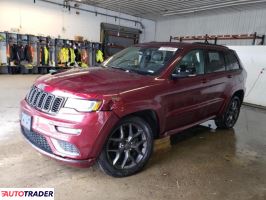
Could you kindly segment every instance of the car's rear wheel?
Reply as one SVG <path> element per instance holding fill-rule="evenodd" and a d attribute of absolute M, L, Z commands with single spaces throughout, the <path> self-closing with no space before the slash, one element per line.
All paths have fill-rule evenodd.
<path fill-rule="evenodd" d="M 227 129 L 231 128 L 234 126 L 238 119 L 240 111 L 241 106 L 241 102 L 238 96 L 233 96 L 228 106 L 223 115 L 215 120 L 216 125 L 218 128 Z"/>
<path fill-rule="evenodd" d="M 122 120 L 114 129 L 109 136 L 98 160 L 100 167 L 103 171 L 109 175 L 116 177 L 123 177 L 131 175 L 141 170 L 150 158 L 153 148 L 153 141 L 152 132 L 150 126 L 146 121 L 141 118 L 137 117 L 131 117 Z"/>

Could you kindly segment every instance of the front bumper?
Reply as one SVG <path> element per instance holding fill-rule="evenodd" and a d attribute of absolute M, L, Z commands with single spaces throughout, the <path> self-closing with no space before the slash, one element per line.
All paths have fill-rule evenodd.
<path fill-rule="evenodd" d="M 100 153 L 107 137 L 114 126 L 118 121 L 118 117 L 113 112 L 107 111 L 101 112 L 81 113 L 71 110 L 66 110 L 62 109 L 58 114 L 54 115 L 44 113 L 29 106 L 24 99 L 21 103 L 21 111 L 32 117 L 31 131 L 21 126 L 21 131 L 29 143 L 37 150 L 41 153 L 49 157 L 64 163 L 80 167 L 87 167 L 93 165 L 96 159 Z M 56 145 L 54 141 L 59 141 L 71 145 L 77 149 L 76 154 L 67 151 L 63 151 Z M 61 127 L 75 130 L 80 130 L 80 133 L 76 134 L 76 135 L 59 132 L 57 127 Z"/>
<path fill-rule="evenodd" d="M 95 162 L 95 158 L 83 160 L 77 160 L 69 158 L 65 158 L 54 154 L 51 149 L 46 140 L 43 145 L 40 146 L 40 143 L 37 143 L 33 141 L 32 137 L 29 137 L 29 131 L 24 129 L 25 128 L 21 127 L 21 131 L 28 143 L 33 147 L 39 152 L 44 155 L 51 158 L 63 163 L 73 166 L 82 167 L 88 167 L 94 164 Z M 46 138 L 41 135 L 37 133 L 31 132 L 30 135 L 34 134 L 40 137 L 44 138 Z"/>

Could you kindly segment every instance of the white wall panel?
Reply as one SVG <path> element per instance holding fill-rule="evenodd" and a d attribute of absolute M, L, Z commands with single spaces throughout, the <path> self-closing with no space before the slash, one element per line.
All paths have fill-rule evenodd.
<path fill-rule="evenodd" d="M 256 32 L 259 34 L 266 34 L 266 8 L 257 9 L 238 11 L 236 10 L 228 12 L 222 13 L 220 11 L 216 13 L 214 11 L 209 13 L 191 15 L 183 16 L 176 16 L 158 21 L 157 26 L 156 41 L 169 41 L 170 35 L 175 36 L 197 35 L 214 34 L 244 34 L 248 33 L 250 34 Z M 222 44 L 243 45 L 241 44 L 248 45 L 252 44 L 252 40 L 245 41 L 218 41 L 218 43 Z"/>
<path fill-rule="evenodd" d="M 243 34 L 247 33 L 250 34 L 256 32 L 260 34 L 266 34 L 266 9 L 263 8 L 257 9 L 242 11 L 234 11 L 222 13 L 221 12 L 217 13 L 212 12 L 203 14 L 174 17 L 158 21 L 156 27 L 157 32 L 156 37 L 156 41 L 169 41 L 169 36 L 201 35 L 208 34 Z M 252 44 L 252 40 L 242 41 L 232 40 L 234 41 L 218 41 L 219 44 L 234 45 L 229 47 L 236 50 L 246 69 L 248 74 L 247 83 L 246 85 L 249 95 L 245 97 L 245 102 L 259 105 L 266 106 L 266 71 L 261 75 L 257 83 L 250 93 L 250 91 L 259 74 L 264 67 L 266 70 L 266 46 L 246 46 Z"/>
<path fill-rule="evenodd" d="M 76 15 L 74 8 L 69 12 L 68 10 L 56 5 L 49 4 L 37 1 L 34 5 L 33 0 L 0 0 L 0 31 L 10 31 L 11 28 L 19 28 L 21 25 L 21 33 L 30 34 L 42 34 L 45 36 L 49 35 L 53 37 L 58 37 L 59 35 L 63 38 L 70 39 L 74 39 L 74 35 L 79 35 L 84 36 L 87 40 L 96 42 L 100 41 L 100 25 L 102 22 L 114 24 L 118 25 L 120 21 L 109 17 L 99 15 L 95 16 L 96 14 L 80 11 L 80 15 Z M 143 42 L 155 40 L 155 22 L 150 20 L 142 19 L 127 15 L 121 14 L 120 16 L 134 20 L 142 21 L 142 22 L 145 27 L 141 36 L 141 41 Z M 119 13 L 89 6 L 82 6 L 84 8 L 95 11 L 106 13 L 117 16 L 119 17 Z M 120 25 L 140 29 L 139 25 L 136 26 L 134 22 L 132 22 L 121 20 Z M 63 3 L 63 0 L 56 0 L 59 2 Z M 64 26 L 65 31 L 62 30 Z"/>
<path fill-rule="evenodd" d="M 266 46 L 229 46 L 229 48 L 234 49 L 237 53 L 241 60 L 247 72 L 248 76 L 247 75 L 246 90 L 246 95 L 244 99 L 245 102 L 263 106 L 266 106 Z"/>

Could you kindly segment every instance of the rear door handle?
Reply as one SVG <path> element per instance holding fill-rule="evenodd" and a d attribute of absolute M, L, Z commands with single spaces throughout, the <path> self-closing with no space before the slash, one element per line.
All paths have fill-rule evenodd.
<path fill-rule="evenodd" d="M 231 74 L 226 77 L 231 78 L 232 78 L 232 75 Z"/>

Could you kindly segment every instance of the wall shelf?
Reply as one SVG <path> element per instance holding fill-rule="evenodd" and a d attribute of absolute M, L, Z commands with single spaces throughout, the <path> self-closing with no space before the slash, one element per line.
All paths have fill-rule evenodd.
<path fill-rule="evenodd" d="M 252 45 L 264 45 L 265 41 L 265 35 L 259 35 L 255 32 L 254 34 L 237 34 L 215 35 L 211 35 L 205 34 L 207 35 L 191 36 L 180 36 L 174 37 L 176 36 L 170 36 L 170 42 L 175 41 L 183 42 L 184 41 L 204 41 L 205 43 L 209 43 L 209 41 L 213 41 L 215 45 L 216 43 L 217 45 L 218 40 L 252 40 Z M 259 40 L 259 43 L 256 43 L 257 40 Z"/>

